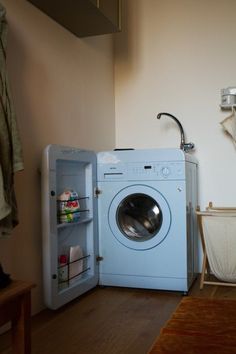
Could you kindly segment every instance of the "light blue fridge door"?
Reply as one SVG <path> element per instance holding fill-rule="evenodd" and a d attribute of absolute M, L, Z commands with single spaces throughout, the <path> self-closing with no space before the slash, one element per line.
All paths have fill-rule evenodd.
<path fill-rule="evenodd" d="M 56 309 L 89 290 L 97 285 L 98 281 L 98 231 L 96 185 L 97 178 L 96 173 L 96 155 L 94 152 L 56 145 L 49 145 L 43 150 L 42 165 L 42 213 L 43 275 L 44 297 L 46 306 L 52 309 Z"/>

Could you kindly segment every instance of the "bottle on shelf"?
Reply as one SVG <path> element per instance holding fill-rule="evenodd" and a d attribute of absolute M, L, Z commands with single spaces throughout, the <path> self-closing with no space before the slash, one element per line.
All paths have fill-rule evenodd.
<path fill-rule="evenodd" d="M 59 256 L 58 273 L 58 282 L 59 290 L 60 290 L 64 289 L 68 287 L 68 259 L 67 255 L 64 254 Z"/>

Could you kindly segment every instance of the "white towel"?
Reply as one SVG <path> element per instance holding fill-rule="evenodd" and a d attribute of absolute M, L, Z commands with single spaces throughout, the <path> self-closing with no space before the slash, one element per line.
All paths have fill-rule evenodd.
<path fill-rule="evenodd" d="M 222 126 L 224 130 L 232 139 L 235 146 L 236 148 L 236 109 L 234 106 L 232 109 L 232 112 L 230 116 L 226 118 L 221 122 L 220 123 Z"/>

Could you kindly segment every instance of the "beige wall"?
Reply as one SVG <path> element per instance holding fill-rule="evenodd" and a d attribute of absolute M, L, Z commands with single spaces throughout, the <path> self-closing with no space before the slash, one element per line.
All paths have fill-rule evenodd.
<path fill-rule="evenodd" d="M 10 240 L 0 240 L 0 257 L 6 270 L 14 277 L 31 280 L 37 284 L 37 288 L 33 292 L 33 312 L 37 312 L 42 306 L 42 274 L 40 208 L 40 178 L 39 171 L 42 148 L 50 143 L 70 145 L 95 150 L 115 148 L 114 84 L 113 71 L 113 37 L 108 35 L 81 39 L 76 37 L 50 19 L 29 3 L 21 0 L 1 0 L 6 9 L 9 24 L 8 47 L 7 53 L 9 72 L 24 152 L 25 170 L 16 175 L 16 189 L 20 218 L 20 224 L 14 231 Z"/>
<path fill-rule="evenodd" d="M 231 113 L 221 111 L 219 107 L 220 101 L 220 89 L 230 86 L 236 86 L 236 71 L 235 67 L 236 49 L 236 0 L 126 0 L 124 4 L 124 30 L 117 38 L 116 44 L 115 61 L 116 135 L 116 145 L 120 147 L 150 148 L 169 147 L 178 147 L 180 142 L 179 132 L 174 122 L 164 116 L 160 121 L 156 119 L 156 114 L 164 110 L 177 116 L 184 126 L 188 140 L 193 141 L 196 145 L 195 154 L 199 161 L 199 200 L 202 208 L 211 200 L 218 204 L 231 205 L 236 205 L 235 185 L 236 181 L 236 150 L 229 138 L 223 133 L 219 122 Z"/>

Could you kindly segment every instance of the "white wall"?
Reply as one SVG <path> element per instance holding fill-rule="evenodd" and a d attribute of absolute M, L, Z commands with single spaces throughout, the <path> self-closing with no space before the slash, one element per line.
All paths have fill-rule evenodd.
<path fill-rule="evenodd" d="M 158 112 L 165 111 L 176 115 L 183 124 L 188 141 L 193 141 L 196 146 L 195 154 L 199 161 L 199 202 L 203 209 L 210 200 L 217 204 L 226 205 L 236 205 L 236 150 L 231 141 L 223 132 L 219 122 L 227 116 L 230 112 L 222 112 L 219 107 L 220 101 L 220 89 L 230 86 L 236 86 L 236 70 L 235 66 L 236 50 L 236 0 L 231 0 L 125 0 L 124 5 L 124 31 L 116 37 L 115 71 L 116 125 L 116 145 L 120 147 L 150 148 L 169 147 L 179 147 L 180 139 L 178 128 L 171 119 L 163 116 L 160 121 L 155 118 Z"/>
<path fill-rule="evenodd" d="M 0 240 L 0 258 L 6 271 L 10 273 L 15 278 L 34 281 L 38 286 L 33 292 L 33 313 L 38 311 L 43 307 L 42 296 L 42 270 L 41 243 L 40 178 L 39 171 L 42 149 L 49 143 L 69 145 L 93 150 L 112 149 L 115 145 L 114 79 L 113 64 L 113 37 L 108 35 L 81 39 L 76 37 L 49 18 L 28 2 L 23 0 L 2 0 L 2 4 L 6 7 L 9 27 L 7 59 L 11 86 L 22 140 L 24 154 L 25 170 L 16 174 L 16 191 L 19 210 L 20 224 L 16 228 L 9 240 Z"/>

